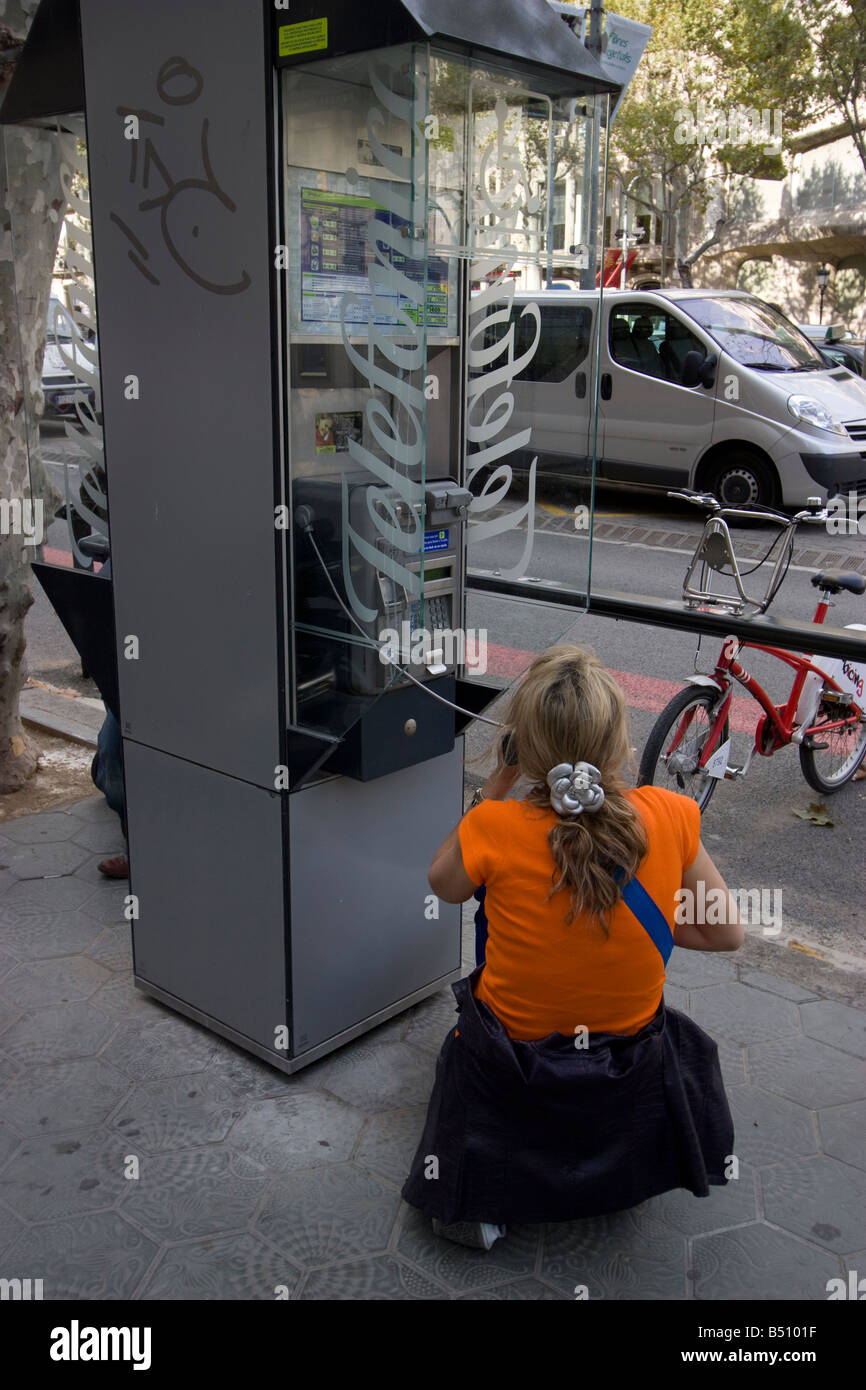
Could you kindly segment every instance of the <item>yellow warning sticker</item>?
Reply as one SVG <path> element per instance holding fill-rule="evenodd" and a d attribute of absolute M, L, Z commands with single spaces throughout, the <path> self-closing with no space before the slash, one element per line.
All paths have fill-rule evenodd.
<path fill-rule="evenodd" d="M 278 27 L 278 55 L 282 57 L 325 49 L 328 47 L 328 18 L 323 18 Z"/>

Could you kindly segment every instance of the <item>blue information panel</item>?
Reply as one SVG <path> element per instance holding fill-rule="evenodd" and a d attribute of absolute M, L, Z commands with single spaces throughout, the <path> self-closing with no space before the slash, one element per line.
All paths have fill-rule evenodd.
<path fill-rule="evenodd" d="M 379 206 L 373 198 L 308 188 L 300 188 L 302 299 L 302 322 L 332 325 L 345 320 L 368 323 L 370 299 L 367 259 L 367 230 L 371 216 L 394 228 L 409 226 L 403 218 Z M 431 257 L 426 264 L 426 305 L 427 327 L 445 329 L 448 323 L 448 265 L 444 258 Z M 380 290 L 373 322 L 380 326 L 398 326 L 401 312 L 417 322 L 421 308 L 397 293 L 391 303 L 383 305 Z M 425 282 L 425 262 L 400 254 L 384 243 L 378 243 L 377 252 L 419 285 Z M 346 304 L 342 297 L 347 293 L 358 297 L 354 304 Z"/>

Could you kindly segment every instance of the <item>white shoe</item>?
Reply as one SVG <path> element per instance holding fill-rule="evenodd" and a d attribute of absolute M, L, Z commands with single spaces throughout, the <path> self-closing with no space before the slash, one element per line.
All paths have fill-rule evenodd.
<path fill-rule="evenodd" d="M 461 1222 L 445 1225 L 434 1218 L 432 1224 L 434 1234 L 440 1237 L 465 1246 L 489 1251 L 495 1242 L 506 1235 L 506 1226 L 487 1222 Z"/>

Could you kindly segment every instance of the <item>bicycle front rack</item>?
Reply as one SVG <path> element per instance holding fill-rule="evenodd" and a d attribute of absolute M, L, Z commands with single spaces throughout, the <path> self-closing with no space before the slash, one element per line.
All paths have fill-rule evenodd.
<path fill-rule="evenodd" d="M 735 552 L 728 524 L 721 514 L 708 517 L 683 582 L 682 598 L 685 604 L 692 608 L 710 606 L 713 610 L 737 616 L 754 616 L 765 611 L 771 602 L 783 577 L 784 567 L 792 549 L 794 532 L 782 530 L 756 568 L 762 567 L 779 541 L 784 540 L 768 579 L 765 594 L 760 598 L 748 595 L 743 584 L 743 576 Z M 727 590 L 712 587 L 716 575 L 728 581 Z M 696 586 L 692 580 L 699 567 L 701 572 Z"/>

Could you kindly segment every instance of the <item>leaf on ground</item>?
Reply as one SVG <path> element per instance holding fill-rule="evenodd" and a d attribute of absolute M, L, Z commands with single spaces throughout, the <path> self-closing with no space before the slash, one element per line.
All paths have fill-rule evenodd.
<path fill-rule="evenodd" d="M 793 815 L 817 825 L 833 827 L 835 823 L 830 814 L 827 805 L 823 802 L 817 803 L 811 802 L 807 811 L 794 810 Z"/>

